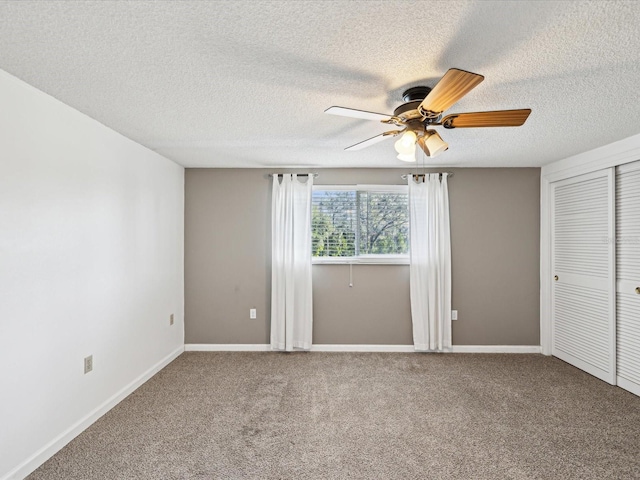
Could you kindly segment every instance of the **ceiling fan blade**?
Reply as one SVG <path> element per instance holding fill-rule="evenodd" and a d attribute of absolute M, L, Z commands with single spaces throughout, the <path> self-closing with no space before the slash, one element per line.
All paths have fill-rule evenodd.
<path fill-rule="evenodd" d="M 343 107 L 336 106 L 332 106 L 325 110 L 325 113 L 335 115 L 368 120 L 376 120 L 374 121 L 388 120 L 392 115 L 383 114 L 372 112 L 365 111 Z"/>
<path fill-rule="evenodd" d="M 453 68 L 448 70 L 445 74 L 431 91 L 425 98 L 418 108 L 421 113 L 429 113 L 432 115 L 426 115 L 433 117 L 438 115 L 449 108 L 481 82 L 484 80 L 484 76 L 458 69 Z"/>
<path fill-rule="evenodd" d="M 458 128 L 493 127 L 514 127 L 523 125 L 531 112 L 531 109 L 519 109 L 515 110 L 492 111 L 452 114 L 447 116 L 442 119 L 441 123 L 444 127 L 449 129 Z"/>
<path fill-rule="evenodd" d="M 362 149 L 374 144 L 382 141 L 389 137 L 393 137 L 403 132 L 405 130 L 400 130 L 398 131 L 389 131 L 373 137 L 345 148 L 345 151 L 353 151 Z"/>

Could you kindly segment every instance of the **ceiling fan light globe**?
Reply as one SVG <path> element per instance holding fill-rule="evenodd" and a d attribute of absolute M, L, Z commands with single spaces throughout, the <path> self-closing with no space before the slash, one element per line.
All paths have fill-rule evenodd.
<path fill-rule="evenodd" d="M 440 154 L 448 149 L 448 145 L 440 136 L 437 132 L 432 132 L 424 141 L 429 157 L 433 158 Z"/>
<path fill-rule="evenodd" d="M 406 162 L 416 162 L 415 151 L 413 153 L 409 154 L 400 154 L 396 157 L 400 160 Z"/>
<path fill-rule="evenodd" d="M 397 152 L 405 155 L 414 154 L 415 150 L 415 145 L 417 137 L 414 131 L 407 131 L 402 135 L 400 139 L 395 142 L 394 146 Z"/>

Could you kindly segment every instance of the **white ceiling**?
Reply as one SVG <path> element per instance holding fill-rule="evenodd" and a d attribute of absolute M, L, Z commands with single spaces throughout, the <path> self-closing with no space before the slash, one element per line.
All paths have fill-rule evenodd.
<path fill-rule="evenodd" d="M 390 114 L 401 101 L 402 90 L 413 85 L 433 85 L 451 66 L 483 74 L 486 79 L 448 112 L 520 108 L 534 109 L 524 127 L 512 128 L 440 130 L 451 149 L 426 164 L 454 166 L 538 166 L 640 133 L 640 2 L 594 1 L 579 2 L 401 1 L 289 1 L 32 1 L 0 1 L 0 67 L 127 136 L 188 167 L 390 167 L 407 166 L 395 158 L 392 139 L 357 152 L 343 152 L 343 148 L 389 129 L 375 122 L 326 115 L 322 112 L 332 104 Z"/>

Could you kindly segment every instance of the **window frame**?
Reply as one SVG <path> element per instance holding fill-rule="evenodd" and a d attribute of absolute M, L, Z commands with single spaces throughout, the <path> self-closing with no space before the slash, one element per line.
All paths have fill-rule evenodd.
<path fill-rule="evenodd" d="M 410 265 L 410 258 L 409 254 L 400 255 L 384 254 L 370 254 L 347 257 L 312 257 L 312 264 L 324 264 L 328 265 L 335 264 L 339 265 L 350 264 L 406 265 Z M 385 185 L 376 184 L 334 185 L 330 184 L 324 185 L 313 184 L 313 191 L 319 190 L 338 191 L 364 191 L 378 193 L 403 193 L 408 195 L 408 185 L 396 184 Z"/>

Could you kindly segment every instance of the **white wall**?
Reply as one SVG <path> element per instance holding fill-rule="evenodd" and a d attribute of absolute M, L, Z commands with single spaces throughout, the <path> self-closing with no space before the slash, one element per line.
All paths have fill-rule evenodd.
<path fill-rule="evenodd" d="M 184 169 L 0 70 L 0 478 L 22 478 L 154 372 L 183 351 L 183 247 Z M 94 372 L 83 374 L 83 357 L 94 354 Z M 175 326 L 169 326 L 169 314 L 175 313 Z"/>

